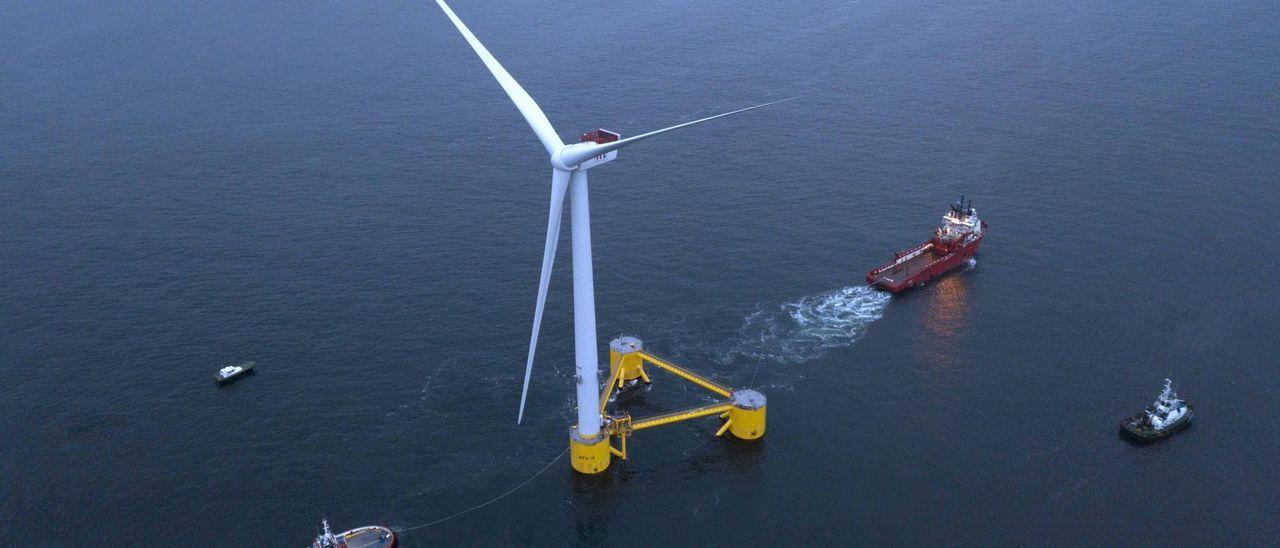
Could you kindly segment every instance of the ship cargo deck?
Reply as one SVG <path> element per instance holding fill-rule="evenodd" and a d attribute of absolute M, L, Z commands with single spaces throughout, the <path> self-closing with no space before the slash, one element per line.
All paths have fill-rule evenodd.
<path fill-rule="evenodd" d="M 911 275 L 919 272 L 925 267 L 940 257 L 935 248 L 931 246 L 919 254 L 901 263 L 876 274 L 871 285 L 886 285 L 890 286 L 898 284 L 904 281 Z"/>
<path fill-rule="evenodd" d="M 352 530 L 344 533 L 340 536 L 346 548 L 390 548 L 396 546 L 396 537 L 387 529 L 375 526 L 369 526 Z"/>

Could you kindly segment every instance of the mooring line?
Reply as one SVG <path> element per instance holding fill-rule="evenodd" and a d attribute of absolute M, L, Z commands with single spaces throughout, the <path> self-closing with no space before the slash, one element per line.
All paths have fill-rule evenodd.
<path fill-rule="evenodd" d="M 404 532 L 427 527 L 441 523 L 483 508 L 500 500 L 510 495 L 537 478 L 564 456 L 570 450 L 567 448 L 549 462 L 541 469 L 533 475 L 505 492 L 483 503 L 437 520 L 423 524 L 405 528 L 399 528 L 395 530 L 398 533 Z"/>

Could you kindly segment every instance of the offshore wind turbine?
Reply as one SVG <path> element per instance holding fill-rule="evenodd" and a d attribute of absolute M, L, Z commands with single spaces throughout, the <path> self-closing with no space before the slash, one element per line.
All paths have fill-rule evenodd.
<path fill-rule="evenodd" d="M 583 135 L 584 142 L 565 144 L 536 102 L 472 33 L 444 0 L 435 0 L 513 102 L 547 151 L 552 169 L 550 204 L 542 265 L 517 422 L 522 421 L 548 287 L 559 237 L 563 203 L 567 192 L 571 197 L 571 223 L 574 341 L 578 424 L 575 432 L 571 432 L 571 449 L 594 445 L 609 438 L 600 434 L 602 425 L 598 372 L 597 339 L 588 194 L 588 169 L 614 159 L 619 148 L 677 129 L 791 100 L 795 97 L 735 110 L 622 139 L 616 134 L 602 130 Z"/>

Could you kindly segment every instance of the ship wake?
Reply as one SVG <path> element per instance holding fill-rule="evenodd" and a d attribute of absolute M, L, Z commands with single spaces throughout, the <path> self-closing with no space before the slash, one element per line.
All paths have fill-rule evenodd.
<path fill-rule="evenodd" d="M 810 360 L 833 348 L 847 346 L 857 341 L 871 323 L 881 318 L 884 310 L 891 298 L 889 293 L 875 290 L 865 285 L 846 287 L 817 295 L 806 296 L 796 300 L 776 305 L 761 305 L 745 319 L 743 325 L 729 342 L 728 348 L 721 357 L 725 363 L 739 357 L 787 363 L 796 363 Z"/>

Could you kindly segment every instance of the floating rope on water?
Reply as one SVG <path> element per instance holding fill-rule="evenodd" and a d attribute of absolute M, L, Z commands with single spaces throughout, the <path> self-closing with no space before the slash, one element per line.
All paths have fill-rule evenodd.
<path fill-rule="evenodd" d="M 570 450 L 567 448 L 537 472 L 520 483 L 499 495 L 483 503 L 463 510 L 442 518 L 423 524 L 410 527 L 403 527 L 395 529 L 395 532 L 399 533 L 432 526 L 461 516 L 480 509 L 499 501 L 512 494 L 532 481 L 541 475 L 548 469 L 562 458 Z"/>

